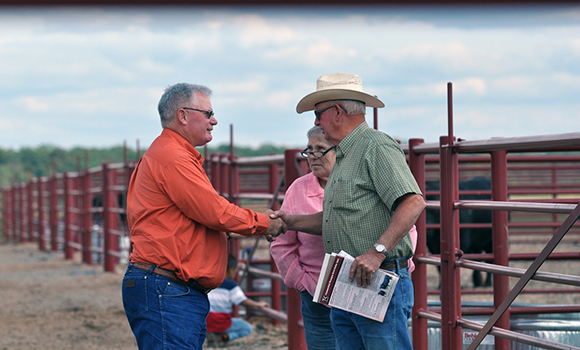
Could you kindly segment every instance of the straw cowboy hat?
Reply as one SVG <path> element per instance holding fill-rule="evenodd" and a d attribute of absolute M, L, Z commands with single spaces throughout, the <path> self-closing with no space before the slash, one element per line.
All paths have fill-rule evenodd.
<path fill-rule="evenodd" d="M 317 79 L 317 84 L 316 91 L 309 94 L 301 99 L 296 108 L 297 113 L 302 113 L 306 111 L 315 110 L 315 105 L 321 102 L 333 100 L 355 100 L 363 102 L 369 107 L 374 107 L 381 108 L 385 106 L 384 103 L 374 96 L 362 91 L 362 79 L 358 76 L 354 74 L 344 73 L 334 73 L 325 75 Z"/>

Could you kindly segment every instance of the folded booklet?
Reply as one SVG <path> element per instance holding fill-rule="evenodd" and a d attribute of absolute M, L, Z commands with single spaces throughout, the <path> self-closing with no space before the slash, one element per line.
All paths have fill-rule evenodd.
<path fill-rule="evenodd" d="M 357 314 L 380 322 L 383 321 L 393 293 L 396 285 L 400 277 L 393 272 L 380 269 L 374 273 L 370 285 L 364 288 L 357 285 L 356 278 L 351 282 L 349 279 L 349 274 L 354 258 L 342 250 L 340 253 L 325 254 L 325 256 L 313 300 L 317 302 Z"/>

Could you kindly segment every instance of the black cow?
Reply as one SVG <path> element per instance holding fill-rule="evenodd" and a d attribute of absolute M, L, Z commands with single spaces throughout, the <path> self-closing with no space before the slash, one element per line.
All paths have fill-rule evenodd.
<path fill-rule="evenodd" d="M 490 226 L 489 228 L 460 228 L 460 249 L 466 254 L 492 253 L 492 230 Z M 480 223 L 491 224 L 492 220 L 492 212 L 489 210 L 460 209 L 459 215 L 460 219 L 460 223 Z M 479 190 L 487 192 L 491 191 L 491 180 L 487 178 L 478 177 L 458 183 L 460 191 L 475 191 Z M 440 254 L 440 228 L 426 230 L 426 242 L 428 250 L 433 254 Z M 481 272 L 474 270 L 472 277 L 474 287 L 487 286 L 491 286 L 492 282 L 492 274 L 488 273 L 484 284 L 482 280 Z M 427 224 L 440 224 L 440 210 L 426 209 L 426 218 Z M 487 200 L 491 199 L 490 194 L 475 194 L 461 195 L 458 197 L 463 200 Z M 426 183 L 426 192 L 431 191 L 435 191 L 439 192 L 440 186 L 439 180 Z M 426 200 L 439 200 L 439 195 L 427 195 Z"/>

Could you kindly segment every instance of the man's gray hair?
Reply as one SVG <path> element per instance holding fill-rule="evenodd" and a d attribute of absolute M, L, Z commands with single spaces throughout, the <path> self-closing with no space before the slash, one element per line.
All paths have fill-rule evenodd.
<path fill-rule="evenodd" d="M 179 83 L 167 87 L 158 104 L 158 110 L 161 120 L 162 127 L 167 127 L 171 125 L 178 109 L 184 107 L 194 107 L 197 103 L 197 95 L 198 93 L 211 98 L 212 90 L 205 86 L 185 83 Z M 194 106 L 189 106 L 190 101 L 193 96 Z"/>
<path fill-rule="evenodd" d="M 334 100 L 330 101 L 325 101 L 339 104 L 343 106 L 346 110 L 348 115 L 365 115 L 366 113 L 366 104 L 363 102 L 355 100 Z"/>

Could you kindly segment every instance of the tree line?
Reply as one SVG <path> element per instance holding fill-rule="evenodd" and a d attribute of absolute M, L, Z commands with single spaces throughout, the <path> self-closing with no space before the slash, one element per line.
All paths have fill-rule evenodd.
<path fill-rule="evenodd" d="M 49 145 L 42 145 L 37 147 L 24 147 L 18 150 L 0 148 L 0 186 L 9 186 L 15 183 L 28 181 L 33 177 L 50 176 L 56 173 L 70 172 L 99 166 L 104 163 L 122 163 L 125 159 L 129 161 L 135 161 L 138 155 L 136 150 L 128 147 L 118 146 L 107 148 L 90 148 L 76 147 L 69 150 Z M 235 156 L 249 157 L 283 153 L 286 147 L 266 144 L 257 147 L 235 147 Z M 230 147 L 228 143 L 214 147 L 208 147 L 207 154 L 218 153 L 229 154 Z M 203 154 L 207 151 L 201 147 L 199 151 Z M 139 155 L 143 154 L 146 150 L 140 150 Z"/>

